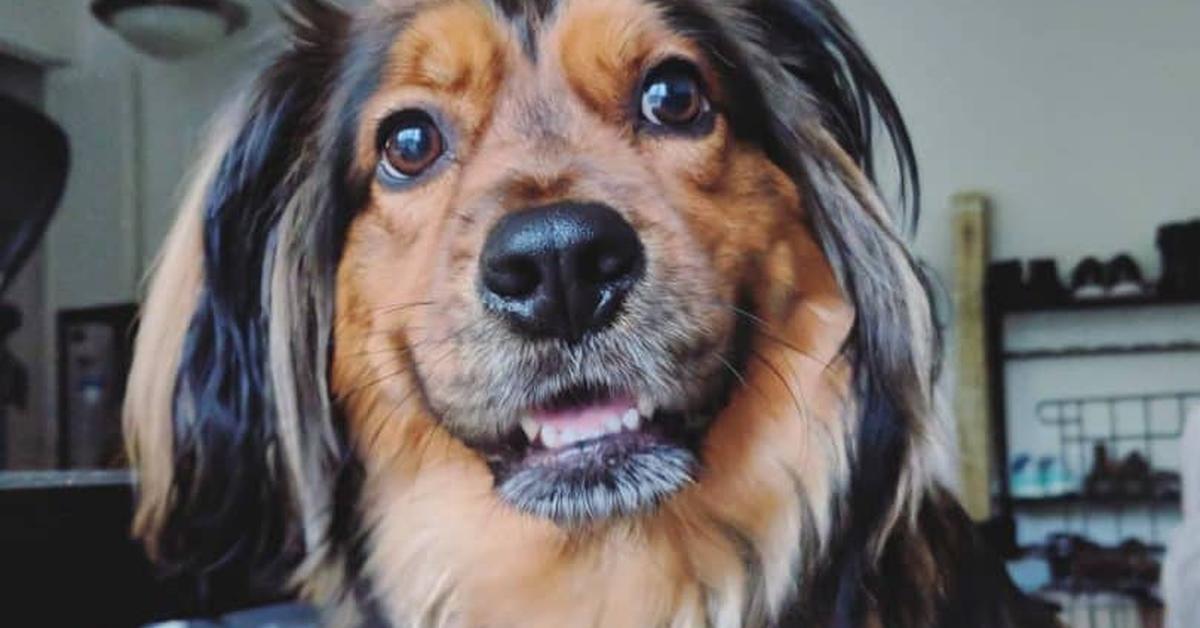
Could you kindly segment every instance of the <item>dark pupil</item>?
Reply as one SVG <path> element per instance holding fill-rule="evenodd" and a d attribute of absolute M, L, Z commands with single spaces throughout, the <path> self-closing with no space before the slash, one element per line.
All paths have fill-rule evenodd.
<path fill-rule="evenodd" d="M 427 127 L 421 124 L 401 128 L 394 136 L 392 144 L 392 152 L 401 164 L 418 166 L 427 158 L 433 147 L 432 135 Z"/>
<path fill-rule="evenodd" d="M 692 79 L 685 75 L 669 75 L 659 79 L 648 86 L 646 96 L 649 105 L 662 122 L 687 122 L 696 114 L 698 105 L 696 85 Z"/>

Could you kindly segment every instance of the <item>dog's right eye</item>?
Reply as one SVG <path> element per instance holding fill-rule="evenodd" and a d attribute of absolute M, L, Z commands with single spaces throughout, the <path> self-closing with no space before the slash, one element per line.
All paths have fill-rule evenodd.
<path fill-rule="evenodd" d="M 379 139 L 381 156 L 380 163 L 380 171 L 385 177 L 397 181 L 405 181 L 419 175 L 435 163 L 444 151 L 443 137 L 434 120 L 425 112 L 418 110 L 405 110 L 391 116 L 380 127 Z"/>
<path fill-rule="evenodd" d="M 678 59 L 671 59 L 657 67 L 649 73 L 643 83 L 640 104 L 640 113 L 643 120 L 653 126 L 680 129 L 694 125 L 710 112 L 711 107 L 695 68 L 688 62 Z"/>

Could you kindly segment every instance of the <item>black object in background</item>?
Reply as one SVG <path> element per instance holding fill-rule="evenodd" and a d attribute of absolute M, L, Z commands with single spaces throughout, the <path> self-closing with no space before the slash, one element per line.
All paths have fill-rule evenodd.
<path fill-rule="evenodd" d="M 1161 297 L 1171 299 L 1189 299 L 1200 298 L 1200 218 L 1189 222 L 1170 223 L 1160 226 L 1156 239 L 1162 262 L 1162 274 L 1158 284 L 1158 292 Z"/>
<path fill-rule="evenodd" d="M 63 193 L 69 166 L 69 149 L 66 136 L 57 124 L 39 112 L 10 98 L 0 96 L 0 220 L 0 297 L 4 293 L 36 247 L 52 218 Z M 7 407 L 14 401 L 22 401 L 27 395 L 27 372 L 7 347 L 7 338 L 20 327 L 20 311 L 8 304 L 0 304 L 0 392 L 0 470 L 6 466 Z"/>
<path fill-rule="evenodd" d="M 4 292 L 36 247 L 52 218 L 63 193 L 69 166 L 69 150 L 66 136 L 57 124 L 39 112 L 13 100 L 0 96 L 0 167 L 0 227 L 0 295 Z"/>

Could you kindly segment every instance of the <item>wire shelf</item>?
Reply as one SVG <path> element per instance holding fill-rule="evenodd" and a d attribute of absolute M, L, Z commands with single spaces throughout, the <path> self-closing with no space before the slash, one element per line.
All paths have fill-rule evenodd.
<path fill-rule="evenodd" d="M 1059 494 L 1011 499 L 1013 508 L 1051 522 L 1043 525 L 1054 532 L 1043 545 L 1023 547 L 1023 555 L 1045 558 L 1052 574 L 1052 583 L 1042 590 L 1043 596 L 1062 606 L 1066 617 L 1112 617 L 1116 625 L 1139 626 L 1138 619 L 1161 605 L 1157 597 L 1157 571 L 1164 545 L 1180 516 L 1179 469 L 1182 454 L 1178 445 L 1189 417 L 1200 411 L 1200 390 L 1146 394 L 1097 396 L 1043 400 L 1034 407 L 1039 424 L 1052 429 L 1056 440 L 1058 463 L 1071 480 Z M 1113 570 L 1140 561 L 1141 575 L 1113 577 Z M 1101 626 L 1110 625 L 1103 620 L 1082 625 Z"/>

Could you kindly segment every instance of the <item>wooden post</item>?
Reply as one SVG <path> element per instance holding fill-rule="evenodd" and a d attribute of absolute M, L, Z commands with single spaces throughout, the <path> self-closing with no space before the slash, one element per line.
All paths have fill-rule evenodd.
<path fill-rule="evenodd" d="M 957 376 L 954 403 L 959 449 L 960 498 L 969 514 L 978 521 L 991 517 L 992 449 L 992 424 L 988 370 L 987 315 L 985 280 L 990 253 L 988 204 L 985 196 L 978 193 L 962 193 L 953 197 L 954 223 L 954 259 L 956 271 L 954 294 L 957 336 L 956 349 L 956 366 Z"/>

